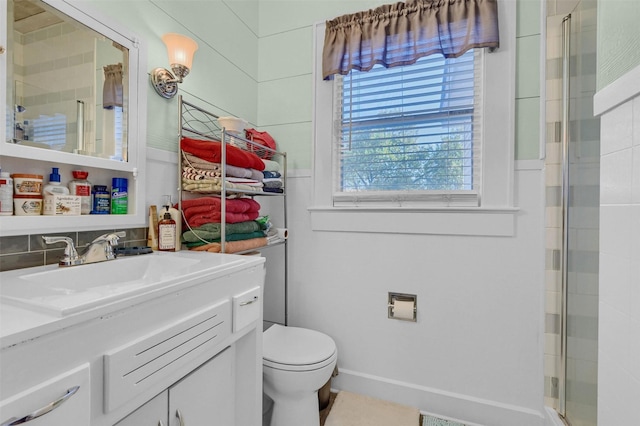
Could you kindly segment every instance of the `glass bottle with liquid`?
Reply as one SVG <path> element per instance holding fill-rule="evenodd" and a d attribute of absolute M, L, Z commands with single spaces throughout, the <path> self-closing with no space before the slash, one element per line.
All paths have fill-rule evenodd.
<path fill-rule="evenodd" d="M 165 206 L 166 210 L 164 213 L 163 219 L 158 222 L 158 250 L 163 251 L 176 251 L 176 221 L 172 219 L 171 214 L 169 211 L 169 206 Z"/>

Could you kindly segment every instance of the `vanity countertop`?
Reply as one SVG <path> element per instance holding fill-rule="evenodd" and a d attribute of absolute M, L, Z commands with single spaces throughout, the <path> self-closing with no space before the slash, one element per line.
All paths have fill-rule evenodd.
<path fill-rule="evenodd" d="M 138 305 L 159 297 L 183 291 L 208 279 L 231 274 L 237 271 L 253 267 L 263 267 L 265 259 L 257 256 L 246 256 L 200 252 L 181 251 L 176 253 L 156 252 L 136 257 L 157 256 L 163 263 L 169 263 L 177 258 L 193 260 L 193 264 L 168 279 L 163 278 L 160 285 L 153 284 L 136 291 L 106 300 L 102 303 L 94 302 L 85 309 L 79 308 L 67 314 L 62 314 L 25 305 L 0 297 L 0 350 L 52 333 L 92 321 L 97 321 L 108 317 L 121 310 Z M 53 277 L 60 268 L 56 265 L 45 266 L 4 272 L 0 272 L 0 295 L 7 292 L 10 282 L 18 277 L 30 276 Z M 130 257 L 94 264 L 95 266 L 116 268 L 121 265 L 117 262 L 127 261 Z M 94 265 L 83 265 L 70 268 L 88 268 L 84 270 L 76 269 L 82 273 L 88 272 Z M 145 281 L 149 282 L 148 276 Z"/>

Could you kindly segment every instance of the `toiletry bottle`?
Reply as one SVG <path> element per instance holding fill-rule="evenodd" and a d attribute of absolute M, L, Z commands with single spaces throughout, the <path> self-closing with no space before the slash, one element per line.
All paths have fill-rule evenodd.
<path fill-rule="evenodd" d="M 44 187 L 43 192 L 44 203 L 43 204 L 43 215 L 54 215 L 58 214 L 55 198 L 55 195 L 69 195 L 69 190 L 66 186 L 62 186 L 60 180 L 59 168 L 52 168 L 52 172 L 49 177 L 49 184 Z"/>
<path fill-rule="evenodd" d="M 13 207 L 14 203 L 13 198 L 13 181 L 8 172 L 0 172 L 0 215 L 6 216 L 13 215 Z"/>
<path fill-rule="evenodd" d="M 127 214 L 128 206 L 128 180 L 125 178 L 112 178 L 111 201 L 111 214 Z"/>
<path fill-rule="evenodd" d="M 106 185 L 94 185 L 92 193 L 92 209 L 91 214 L 110 214 L 110 196 Z"/>
<path fill-rule="evenodd" d="M 83 215 L 90 214 L 92 209 L 91 188 L 91 183 L 87 180 L 88 172 L 81 170 L 73 170 L 72 174 L 74 178 L 69 184 L 69 188 L 71 195 L 79 196 L 81 201 L 81 214 Z"/>
<path fill-rule="evenodd" d="M 171 216 L 171 219 L 175 221 L 176 227 L 176 234 L 175 250 L 178 251 L 181 249 L 182 222 L 182 217 L 179 210 L 173 207 L 171 200 L 171 195 L 164 195 L 165 200 L 163 205 L 163 209 L 158 216 L 159 221 L 163 219 L 165 211 L 169 212 Z"/>
<path fill-rule="evenodd" d="M 163 219 L 158 223 L 158 250 L 163 251 L 175 251 L 176 247 L 175 245 L 176 239 L 176 221 L 171 218 L 171 214 L 169 211 L 169 206 L 166 206 L 166 208 Z"/>

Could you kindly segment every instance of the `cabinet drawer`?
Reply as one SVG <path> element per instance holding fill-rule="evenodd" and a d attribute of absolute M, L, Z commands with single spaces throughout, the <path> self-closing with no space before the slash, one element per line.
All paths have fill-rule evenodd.
<path fill-rule="evenodd" d="M 261 306 L 262 306 L 261 293 L 261 287 L 255 287 L 245 292 L 237 295 L 233 297 L 233 332 L 236 332 L 247 326 L 260 318 Z"/>
<path fill-rule="evenodd" d="M 90 368 L 88 362 L 76 368 L 33 387 L 0 402 L 0 424 L 9 424 L 13 421 L 18 421 L 28 415 L 39 411 L 44 414 L 28 421 L 30 426 L 53 426 L 90 425 Z M 46 409 L 50 404 L 55 407 L 46 413 Z"/>
<path fill-rule="evenodd" d="M 176 372 L 188 365 L 195 359 L 205 353 L 213 354 L 216 346 L 231 334 L 231 309 L 229 299 L 197 312 L 137 340 L 107 353 L 104 357 L 105 381 L 105 412 L 111 411 L 142 392 L 157 387 L 159 391 L 170 384 L 164 382 Z"/>

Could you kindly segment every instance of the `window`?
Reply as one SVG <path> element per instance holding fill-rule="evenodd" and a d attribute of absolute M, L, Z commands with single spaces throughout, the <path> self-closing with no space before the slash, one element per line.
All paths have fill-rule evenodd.
<path fill-rule="evenodd" d="M 315 24 L 315 61 L 313 78 L 314 96 L 313 135 L 312 205 L 309 209 L 312 229 L 323 231 L 416 233 L 480 235 L 512 235 L 514 220 L 513 193 L 515 113 L 515 40 L 515 2 L 499 0 L 500 48 L 493 53 L 474 54 L 474 91 L 477 84 L 482 90 L 481 97 L 476 97 L 473 107 L 473 120 L 453 125 L 455 114 L 449 112 L 449 135 L 443 135 L 447 141 L 457 138 L 465 143 L 451 145 L 468 145 L 455 155 L 465 157 L 464 166 L 456 169 L 464 184 L 456 189 L 444 186 L 438 189 L 423 187 L 413 190 L 385 187 L 367 191 L 353 191 L 351 183 L 344 185 L 343 172 L 343 154 L 348 151 L 348 127 L 338 111 L 343 110 L 345 84 L 349 84 L 349 75 L 344 78 L 341 91 L 336 80 L 324 81 L 322 75 L 322 55 L 325 23 Z M 354 121 L 352 113 L 351 136 L 351 149 L 365 123 Z M 408 122 L 410 127 L 428 127 L 427 117 L 423 115 L 423 124 Z M 447 96 L 454 92 L 451 84 L 441 95 Z M 469 136 L 473 134 L 472 147 L 468 148 Z M 424 61 L 429 62 L 437 57 L 425 57 Z M 440 141 L 432 140 L 432 144 L 443 146 Z M 414 140 L 427 141 L 422 135 Z M 420 61 L 413 66 L 417 69 L 421 66 Z M 412 67 L 405 66 L 404 73 Z M 361 161 L 365 165 L 372 161 Z"/>
<path fill-rule="evenodd" d="M 479 130 L 481 111 L 481 77 L 483 50 L 470 50 L 459 58 L 444 59 L 440 54 L 424 57 L 414 64 L 388 69 L 378 65 L 368 72 L 352 71 L 346 76 L 336 76 L 334 80 L 334 121 L 337 134 L 334 152 L 337 162 L 334 172 L 334 205 L 347 204 L 357 201 L 361 203 L 380 203 L 387 199 L 408 203 L 426 200 L 433 202 L 439 199 L 443 205 L 458 205 L 477 206 L 480 181 L 481 142 Z"/>

